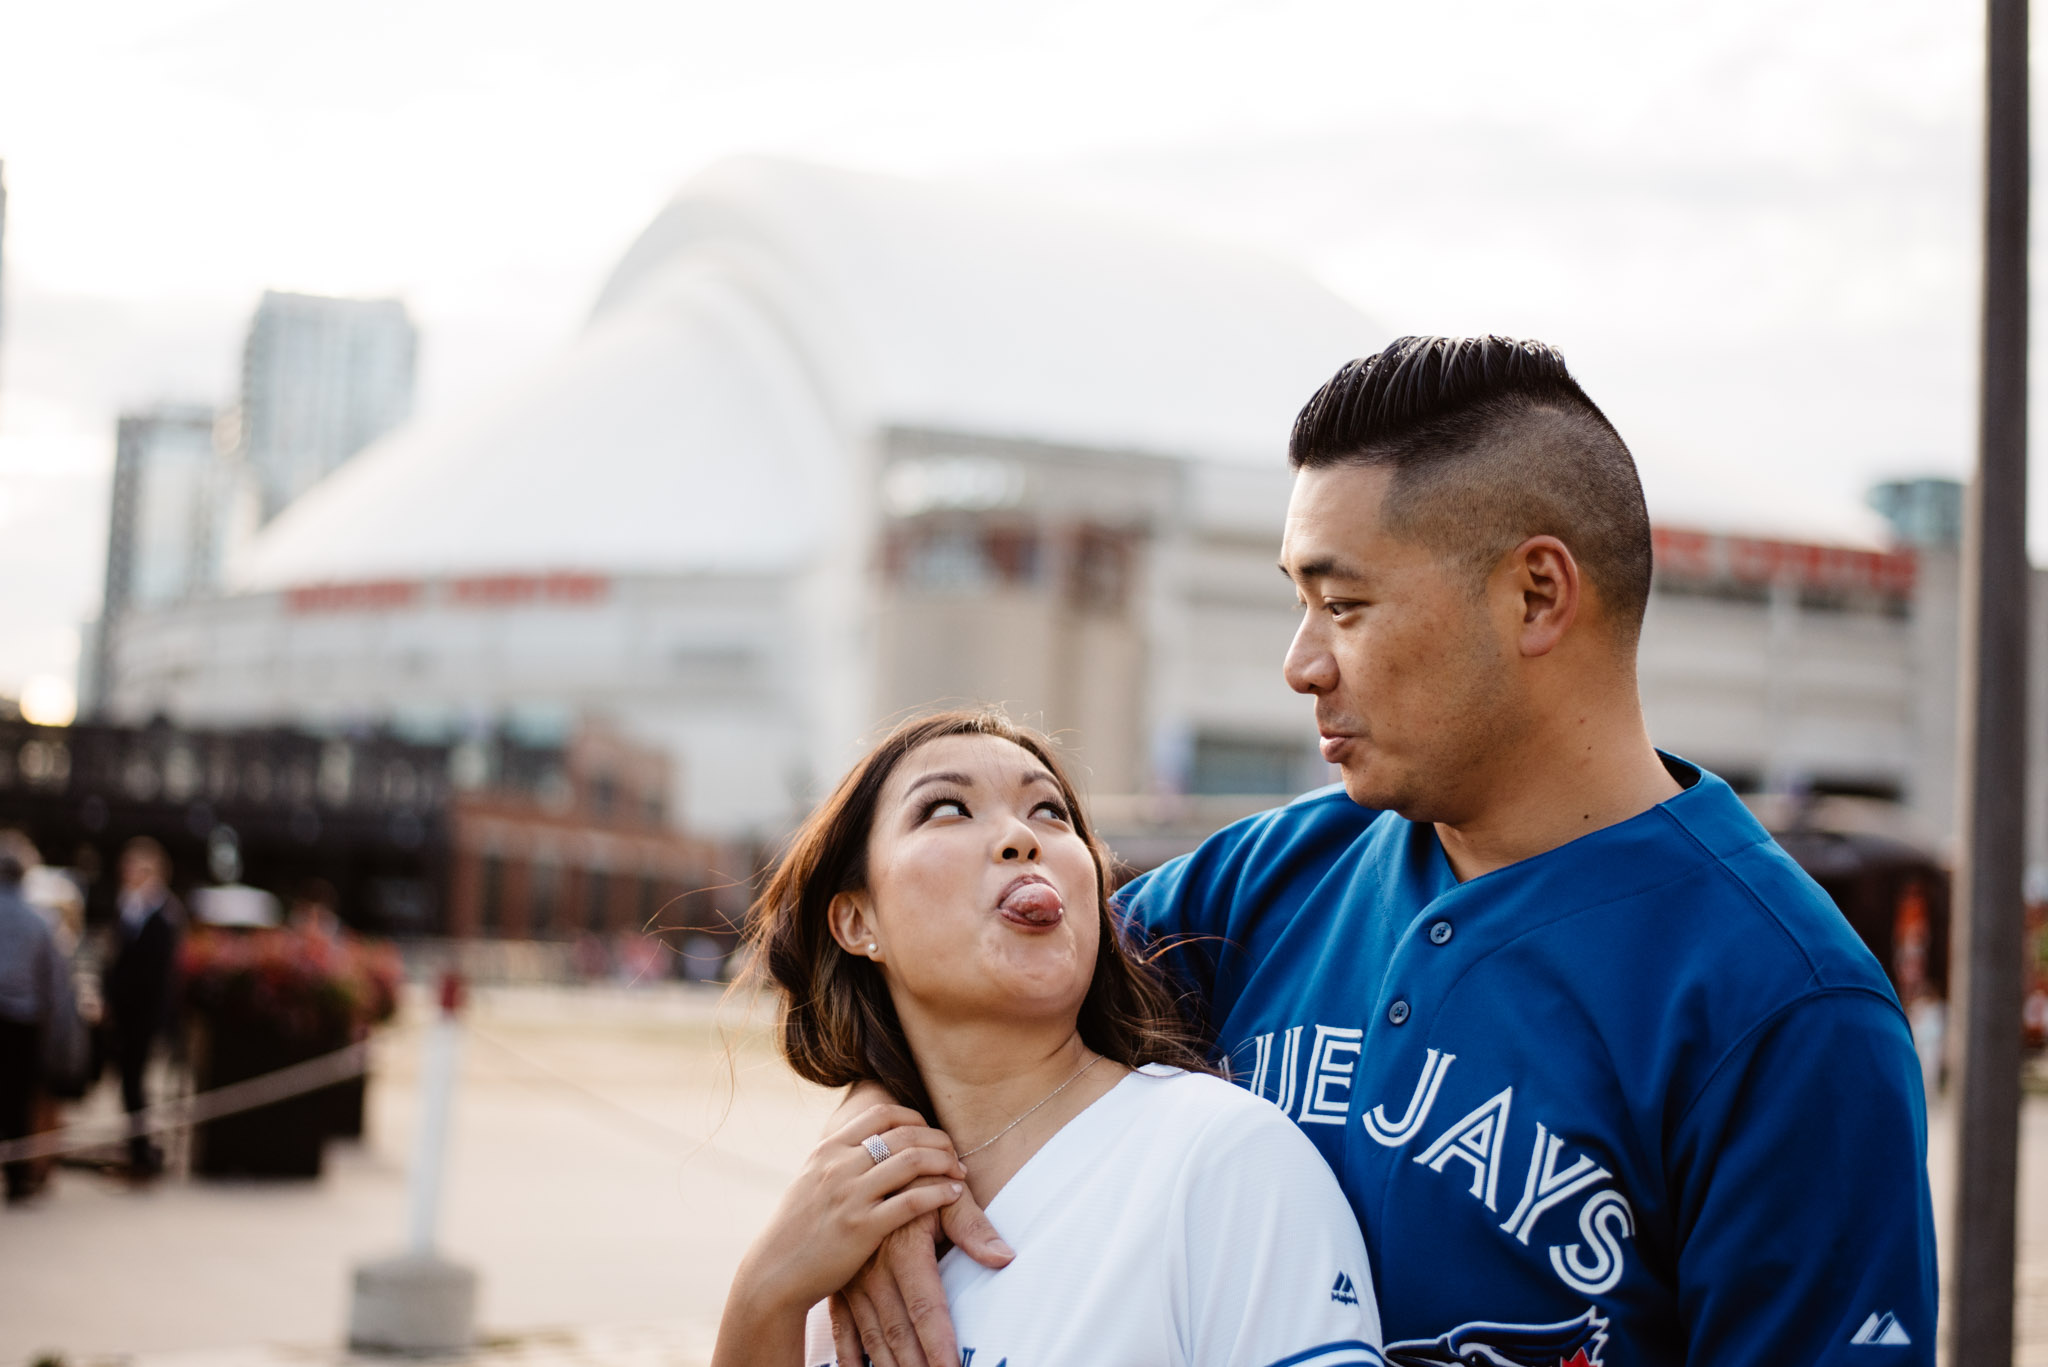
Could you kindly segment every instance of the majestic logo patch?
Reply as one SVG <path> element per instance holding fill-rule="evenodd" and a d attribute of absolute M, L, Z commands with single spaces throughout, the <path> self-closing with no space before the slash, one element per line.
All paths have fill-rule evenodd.
<path fill-rule="evenodd" d="M 1892 1312 L 1882 1313 L 1872 1312 L 1849 1342 L 1853 1345 L 1864 1346 L 1909 1346 L 1912 1340 Z"/>
<path fill-rule="evenodd" d="M 1346 1272 L 1339 1270 L 1330 1294 L 1333 1302 L 1348 1305 L 1357 1305 L 1357 1297 L 1355 1285 Z"/>
<path fill-rule="evenodd" d="M 1545 1325 L 1517 1325 L 1482 1321 L 1467 1323 L 1433 1340 L 1413 1340 L 1388 1344 L 1384 1356 L 1389 1367 L 1605 1367 L 1603 1351 L 1608 1339 L 1608 1322 L 1591 1306 L 1584 1315 L 1570 1321 Z"/>

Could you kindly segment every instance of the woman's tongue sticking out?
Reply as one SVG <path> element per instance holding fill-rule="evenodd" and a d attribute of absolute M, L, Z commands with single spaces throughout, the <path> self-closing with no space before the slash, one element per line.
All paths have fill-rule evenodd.
<path fill-rule="evenodd" d="M 1055 925 L 1063 915 L 1063 902 L 1057 890 L 1047 882 L 1031 880 L 1019 884 L 1005 893 L 998 908 L 1006 918 L 1029 926 L 1042 927 Z"/>

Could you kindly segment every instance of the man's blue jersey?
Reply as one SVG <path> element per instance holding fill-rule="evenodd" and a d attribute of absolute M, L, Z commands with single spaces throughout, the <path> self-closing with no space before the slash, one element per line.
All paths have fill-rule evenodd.
<path fill-rule="evenodd" d="M 1647 813 L 1460 885 L 1431 826 L 1360 808 L 1334 788 L 1236 824 L 1131 886 L 1121 899 L 1200 998 L 1235 1081 L 1279 1104 L 1315 1142 L 1338 1176 L 1366 1235 L 1392 1367 L 1468 1362 L 1551 1367 L 1844 1363 L 1870 1367 L 1934 1361 L 1936 1278 L 1921 1079 L 1907 1024 L 1883 972 L 1832 904 L 1717 778 L 1669 759 L 1686 790 Z"/>

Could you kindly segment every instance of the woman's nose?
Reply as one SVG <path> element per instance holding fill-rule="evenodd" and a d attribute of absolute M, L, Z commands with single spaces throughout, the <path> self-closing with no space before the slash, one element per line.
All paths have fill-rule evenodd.
<path fill-rule="evenodd" d="M 1021 860 L 1034 863 L 1040 856 L 1039 849 L 1035 842 L 1019 842 L 1008 843 L 1002 850 L 1002 859 L 1006 861 Z"/>

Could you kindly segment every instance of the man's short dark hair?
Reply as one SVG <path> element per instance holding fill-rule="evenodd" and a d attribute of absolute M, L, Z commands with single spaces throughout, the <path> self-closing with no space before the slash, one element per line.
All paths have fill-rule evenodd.
<path fill-rule="evenodd" d="M 1290 440 L 1289 460 L 1296 470 L 1351 464 L 1391 467 L 1393 474 L 1384 514 L 1388 528 L 1490 572 L 1502 554 L 1534 535 L 1554 535 L 1571 549 L 1628 644 L 1636 640 L 1650 591 L 1653 539 L 1634 459 L 1611 423 L 1571 376 L 1561 353 L 1543 342 L 1489 336 L 1472 338 L 1410 336 L 1342 367 L 1301 409 Z"/>

